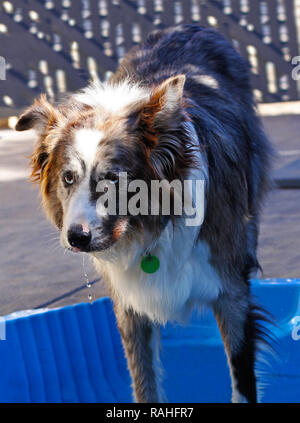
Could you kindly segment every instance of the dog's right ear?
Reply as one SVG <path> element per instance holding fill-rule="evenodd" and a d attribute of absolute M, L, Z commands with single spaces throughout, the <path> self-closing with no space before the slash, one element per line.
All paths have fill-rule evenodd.
<path fill-rule="evenodd" d="M 29 129 L 33 129 L 38 133 L 38 138 L 32 155 L 31 156 L 31 167 L 32 171 L 30 180 L 34 181 L 41 181 L 42 172 L 49 162 L 49 156 L 53 146 L 49 140 L 48 136 L 51 131 L 50 130 L 55 127 L 58 121 L 59 111 L 52 106 L 47 100 L 45 95 L 42 95 L 39 99 L 35 100 L 34 104 L 27 109 L 20 117 L 15 127 L 16 131 L 24 131 Z"/>
<path fill-rule="evenodd" d="M 45 132 L 47 127 L 54 126 L 57 120 L 57 113 L 53 106 L 48 102 L 45 95 L 41 95 L 41 97 L 37 100 L 35 100 L 34 104 L 25 111 L 20 117 L 15 127 L 16 131 L 22 131 L 30 129 L 34 129 L 39 135 Z"/>

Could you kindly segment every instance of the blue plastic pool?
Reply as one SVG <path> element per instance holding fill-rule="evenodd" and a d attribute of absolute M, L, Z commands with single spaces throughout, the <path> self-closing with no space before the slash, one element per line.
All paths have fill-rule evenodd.
<path fill-rule="evenodd" d="M 89 304 L 79 304 L 6 321 L 6 340 L 0 340 L 0 402 L 132 402 L 130 381 L 110 299 L 104 298 Z M 208 313 L 199 319 L 194 315 L 189 326 L 168 325 L 162 329 L 162 360 L 165 371 L 164 386 L 169 402 L 229 402 L 231 397 L 229 374 L 222 342 L 212 314 Z M 300 280 L 279 280 L 253 281 L 253 293 L 261 304 L 267 308 L 277 318 L 277 327 L 271 329 L 277 340 L 275 357 L 269 353 L 263 354 L 268 363 L 258 366 L 261 381 L 264 386 L 261 396 L 261 402 L 300 402 Z"/>

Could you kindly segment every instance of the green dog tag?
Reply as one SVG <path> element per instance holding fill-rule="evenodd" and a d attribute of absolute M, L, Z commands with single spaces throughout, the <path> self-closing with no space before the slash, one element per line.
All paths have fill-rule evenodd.
<path fill-rule="evenodd" d="M 144 272 L 149 274 L 154 273 L 158 270 L 160 266 L 160 262 L 158 258 L 154 255 L 149 254 L 145 256 L 144 256 L 141 261 L 141 268 Z"/>

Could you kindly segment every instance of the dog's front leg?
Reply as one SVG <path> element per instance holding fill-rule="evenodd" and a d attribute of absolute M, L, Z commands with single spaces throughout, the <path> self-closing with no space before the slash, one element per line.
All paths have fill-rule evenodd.
<path fill-rule="evenodd" d="M 119 305 L 115 303 L 115 311 L 121 336 L 128 362 L 128 365 L 133 382 L 134 396 L 135 401 L 141 403 L 150 403 L 161 402 L 158 376 L 156 364 L 159 360 L 157 356 L 158 352 L 157 340 L 157 336 L 156 332 L 158 328 L 154 326 L 146 316 L 141 316 L 131 310 L 125 310 Z"/>

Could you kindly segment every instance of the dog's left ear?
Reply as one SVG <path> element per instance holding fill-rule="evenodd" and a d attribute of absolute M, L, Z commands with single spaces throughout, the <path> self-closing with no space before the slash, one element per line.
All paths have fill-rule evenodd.
<path fill-rule="evenodd" d="M 157 113 L 170 114 L 174 113 L 181 106 L 184 86 L 186 78 L 185 75 L 176 75 L 178 76 L 171 77 L 166 80 L 161 84 L 155 88 L 150 98 L 150 102 L 149 106 L 158 107 L 156 110 Z"/>
<path fill-rule="evenodd" d="M 155 145 L 157 138 L 157 133 L 161 130 L 176 125 L 177 120 L 177 116 L 179 116 L 182 109 L 184 84 L 185 84 L 185 75 L 180 74 L 169 78 L 153 89 L 148 102 L 143 107 L 139 114 L 138 124 L 140 129 L 144 134 L 143 135 L 144 140 L 150 147 Z"/>
<path fill-rule="evenodd" d="M 35 100 L 34 104 L 25 111 L 20 117 L 15 127 L 16 131 L 22 131 L 30 129 L 34 129 L 39 135 L 45 132 L 47 127 L 52 126 L 56 123 L 57 119 L 57 113 L 53 106 L 48 102 L 45 95 L 41 95 L 41 97 L 37 100 Z"/>
<path fill-rule="evenodd" d="M 179 75 L 169 78 L 156 87 L 151 94 L 149 102 L 146 106 L 144 111 L 144 115 L 148 115 L 153 117 L 155 124 L 161 119 L 165 120 L 173 115 L 182 105 L 183 91 L 186 78 L 185 75 Z"/>

